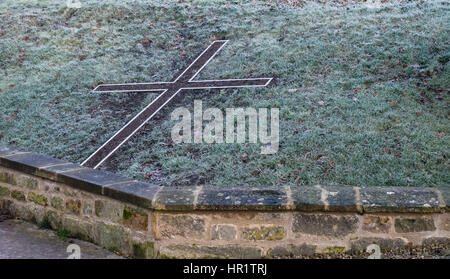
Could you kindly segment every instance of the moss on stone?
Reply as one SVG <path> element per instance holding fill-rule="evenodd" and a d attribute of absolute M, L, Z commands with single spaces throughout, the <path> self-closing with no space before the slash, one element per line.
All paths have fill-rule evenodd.
<path fill-rule="evenodd" d="M 281 240 L 285 238 L 286 236 L 286 231 L 284 227 L 278 226 L 272 226 L 266 227 L 262 227 L 245 229 L 242 234 L 243 239 L 254 240 Z"/>
<path fill-rule="evenodd" d="M 47 206 L 48 204 L 48 198 L 43 195 L 37 194 L 33 192 L 30 192 L 28 195 L 28 200 L 35 203 L 43 206 Z"/>
<path fill-rule="evenodd" d="M 62 210 L 64 209 L 64 202 L 62 198 L 58 197 L 52 197 L 50 200 L 50 202 L 51 206 L 55 208 L 55 209 Z"/>
<path fill-rule="evenodd" d="M 15 190 L 11 192 L 11 196 L 15 199 L 22 201 L 25 201 L 26 200 L 25 193 L 21 191 L 20 191 Z"/>
<path fill-rule="evenodd" d="M 6 196 L 10 195 L 10 190 L 8 188 L 4 187 L 1 187 L 0 185 L 0 196 Z"/>
<path fill-rule="evenodd" d="M 145 243 L 139 242 L 135 242 L 137 243 L 133 243 L 133 256 L 138 259 L 146 259 L 153 258 L 154 256 L 154 243 L 152 242 L 143 242 Z"/>

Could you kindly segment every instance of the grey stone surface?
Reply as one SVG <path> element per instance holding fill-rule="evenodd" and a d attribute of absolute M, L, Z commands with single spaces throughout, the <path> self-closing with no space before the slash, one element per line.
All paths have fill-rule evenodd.
<path fill-rule="evenodd" d="M 119 200 L 123 202 L 127 202 L 144 208 L 152 208 L 152 202 L 158 190 L 160 189 L 159 186 L 135 181 L 127 182 L 104 187 L 104 195 L 109 197 L 115 199 Z"/>
<path fill-rule="evenodd" d="M 355 215 L 341 216 L 337 217 L 332 215 L 322 214 L 309 214 L 295 213 L 294 215 L 292 231 L 295 233 L 302 233 L 314 235 L 320 235 L 337 237 L 341 237 L 356 231 L 358 224 L 358 219 Z"/>
<path fill-rule="evenodd" d="M 329 207 L 329 211 L 357 212 L 357 208 L 355 191 L 353 187 L 345 186 L 322 186 L 323 189 L 326 190 L 327 195 L 326 196 L 326 200 Z"/>
<path fill-rule="evenodd" d="M 425 231 L 432 231 L 436 230 L 436 229 L 433 218 L 429 217 L 425 217 L 421 218 L 396 218 L 394 224 L 396 233 L 401 233 L 420 232 Z"/>
<path fill-rule="evenodd" d="M 201 239 L 205 238 L 207 229 L 206 228 L 206 218 L 202 217 L 183 215 L 161 214 L 158 219 L 158 223 L 159 233 L 161 238 L 169 239 L 175 237 L 184 237 L 188 238 Z"/>
<path fill-rule="evenodd" d="M 307 256 L 312 256 L 315 254 L 316 250 L 316 246 L 314 245 L 306 245 L 308 244 L 297 245 L 289 244 L 291 245 L 281 246 L 277 246 L 269 250 L 267 254 L 269 258 L 297 258 Z"/>
<path fill-rule="evenodd" d="M 196 209 L 211 210 L 249 210 L 268 209 L 272 210 L 277 209 L 282 209 L 287 207 L 287 195 L 283 190 L 275 188 L 269 187 L 252 188 L 244 189 L 236 187 L 231 188 L 227 187 L 220 188 L 218 187 L 204 187 L 198 197 L 198 201 L 196 205 Z"/>
<path fill-rule="evenodd" d="M 7 167 L 22 171 L 29 174 L 34 174 L 38 168 L 48 165 L 65 163 L 65 161 L 53 158 L 38 154 L 32 153 L 18 153 L 20 154 L 8 155 L 0 155 L 0 164 Z"/>
<path fill-rule="evenodd" d="M 440 212 L 439 203 L 439 199 L 437 193 L 432 189 L 428 188 L 406 187 L 362 187 L 360 190 L 362 206 L 365 212 Z"/>
<path fill-rule="evenodd" d="M 439 187 L 438 189 L 440 192 L 442 196 L 443 200 L 445 204 L 445 208 L 448 213 L 450 210 L 450 186 L 446 186 L 448 187 Z"/>
<path fill-rule="evenodd" d="M 121 257 L 90 243 L 78 240 L 73 240 L 65 241 L 57 237 L 52 231 L 39 229 L 37 226 L 18 220 L 7 220 L 0 223 L 0 258 L 5 259 L 65 259 L 71 254 L 67 252 L 67 246 L 73 243 L 80 246 L 81 254 L 81 259 L 94 259 L 107 258 L 105 259 L 121 258 Z"/>
<path fill-rule="evenodd" d="M 351 248 L 352 252 L 356 253 L 360 253 L 365 252 L 368 246 L 372 244 L 376 244 L 379 245 L 382 250 L 397 250 L 401 249 L 406 248 L 406 243 L 403 239 L 399 238 L 389 239 L 373 237 L 367 237 L 363 238 L 357 239 L 350 241 L 351 245 Z"/>
<path fill-rule="evenodd" d="M 170 245 L 166 247 L 162 247 L 159 255 L 157 256 L 160 258 L 169 258 L 173 257 L 184 258 L 222 258 L 245 259 L 258 259 L 262 257 L 262 249 L 255 247 L 238 245 L 216 246 L 190 245 L 186 245 L 180 244 L 178 245 Z"/>
<path fill-rule="evenodd" d="M 232 225 L 213 225 L 211 228 L 211 239 L 214 240 L 228 240 L 228 241 L 237 239 L 236 238 L 237 234 L 236 226 Z"/>
<path fill-rule="evenodd" d="M 57 181 L 70 186 L 96 194 L 102 194 L 103 190 L 103 186 L 124 182 L 131 181 L 131 179 L 126 178 L 107 172 L 86 168 L 69 172 L 59 173 Z"/>
<path fill-rule="evenodd" d="M 325 204 L 321 200 L 321 189 L 317 187 L 305 186 L 291 186 L 291 195 L 295 208 L 295 209 L 305 211 L 323 211 L 325 208 Z"/>
<path fill-rule="evenodd" d="M 161 210 L 190 210 L 194 209 L 195 192 L 197 189 L 196 187 L 186 186 L 184 187 L 164 187 L 159 190 L 155 199 L 154 208 Z"/>

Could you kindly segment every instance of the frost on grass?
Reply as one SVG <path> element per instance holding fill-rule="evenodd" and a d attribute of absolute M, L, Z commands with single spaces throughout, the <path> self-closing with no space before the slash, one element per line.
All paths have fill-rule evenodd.
<path fill-rule="evenodd" d="M 268 89 L 213 90 L 186 92 L 171 106 L 164 109 L 103 167 L 130 177 L 165 185 L 214 184 L 225 185 L 338 184 L 361 185 L 449 185 L 448 162 L 449 131 L 448 118 L 449 58 L 449 1 L 370 1 L 366 4 L 355 1 L 279 1 L 140 1 L 83 1 L 81 9 L 69 9 L 54 1 L 19 1 L 8 0 L 0 2 L 0 142 L 80 163 L 156 96 L 148 94 L 91 94 L 90 90 L 101 83 L 168 81 L 214 39 L 230 39 L 230 43 L 202 72 L 199 78 L 276 77 L 276 86 Z M 258 145 L 218 144 L 192 144 L 172 145 L 170 113 L 175 107 L 182 106 L 192 109 L 194 99 L 202 99 L 205 108 L 252 107 L 276 107 L 280 109 L 280 151 L 274 155 L 260 155 Z"/>

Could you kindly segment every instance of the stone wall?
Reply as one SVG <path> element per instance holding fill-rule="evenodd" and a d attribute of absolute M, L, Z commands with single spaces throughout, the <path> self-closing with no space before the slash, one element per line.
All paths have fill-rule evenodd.
<path fill-rule="evenodd" d="M 74 237 L 92 242 L 123 255 L 138 258 L 283 258 L 314 257 L 347 253 L 362 254 L 371 243 L 377 243 L 383 250 L 407 250 L 414 246 L 439 247 L 450 248 L 450 214 L 448 210 L 450 191 L 446 188 L 438 189 L 426 188 L 322 186 L 269 188 L 221 187 L 159 187 L 121 177 L 111 173 L 84 168 L 78 165 L 32 153 L 13 151 L 0 151 L 0 211 Z"/>

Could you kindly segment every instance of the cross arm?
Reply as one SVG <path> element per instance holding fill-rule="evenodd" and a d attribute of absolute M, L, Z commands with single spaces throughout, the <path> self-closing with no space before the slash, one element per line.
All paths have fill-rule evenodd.
<path fill-rule="evenodd" d="M 145 92 L 158 91 L 162 91 L 166 89 L 170 86 L 171 82 L 160 82 L 156 83 L 140 83 L 118 84 L 103 84 L 99 85 L 94 89 L 91 91 L 96 92 Z"/>
<path fill-rule="evenodd" d="M 220 88 L 228 88 L 251 87 L 263 87 L 269 85 L 273 78 L 250 78 L 248 79 L 237 79 L 215 80 L 209 80 L 191 81 L 186 84 L 186 87 L 183 86 L 183 88 L 188 89 L 197 89 Z"/>

